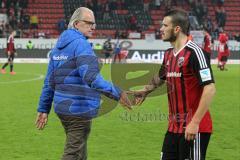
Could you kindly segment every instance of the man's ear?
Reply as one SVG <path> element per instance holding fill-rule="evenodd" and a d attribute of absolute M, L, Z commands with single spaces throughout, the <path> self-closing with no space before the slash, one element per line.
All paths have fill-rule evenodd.
<path fill-rule="evenodd" d="M 180 26 L 176 26 L 174 30 L 176 32 L 174 33 L 179 33 L 181 30 Z"/>
<path fill-rule="evenodd" d="M 80 22 L 79 21 L 75 21 L 73 24 L 74 28 L 78 29 L 79 28 Z"/>

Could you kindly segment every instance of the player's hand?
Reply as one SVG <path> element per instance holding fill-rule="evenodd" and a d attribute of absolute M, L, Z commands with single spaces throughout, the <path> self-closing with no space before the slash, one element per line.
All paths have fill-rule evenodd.
<path fill-rule="evenodd" d="M 18 54 L 19 53 L 15 52 L 14 55 L 17 56 Z"/>
<path fill-rule="evenodd" d="M 128 92 L 124 91 L 121 93 L 120 100 L 119 101 L 122 106 L 129 110 L 133 109 L 132 108 L 132 102 L 129 100 L 128 96 Z"/>
<path fill-rule="evenodd" d="M 35 124 L 38 129 L 40 130 L 44 129 L 45 125 L 46 126 L 48 119 L 48 114 L 46 113 L 38 112 Z"/>
<path fill-rule="evenodd" d="M 133 95 L 134 96 L 133 103 L 135 105 L 141 105 L 144 101 L 147 95 L 146 91 L 144 90 L 139 90 L 137 91 L 130 91 Z"/>
<path fill-rule="evenodd" d="M 192 140 L 194 140 L 197 134 L 198 134 L 199 128 L 199 124 L 192 121 L 187 125 L 185 132 L 185 139 L 189 141 Z"/>

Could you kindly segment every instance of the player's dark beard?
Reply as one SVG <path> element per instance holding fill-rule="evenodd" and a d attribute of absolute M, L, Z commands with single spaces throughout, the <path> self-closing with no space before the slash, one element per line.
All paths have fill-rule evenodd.
<path fill-rule="evenodd" d="M 172 29 L 171 32 L 171 34 L 169 38 L 162 41 L 172 42 L 176 41 L 177 36 L 174 34 L 174 29 Z"/>

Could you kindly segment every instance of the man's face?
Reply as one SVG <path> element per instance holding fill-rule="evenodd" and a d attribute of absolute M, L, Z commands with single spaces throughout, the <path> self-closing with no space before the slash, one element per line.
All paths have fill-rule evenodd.
<path fill-rule="evenodd" d="M 12 33 L 15 38 L 16 35 L 16 31 L 15 31 Z"/>
<path fill-rule="evenodd" d="M 92 12 L 85 12 L 82 17 L 83 17 L 82 19 L 78 21 L 75 25 L 76 28 L 87 37 L 92 37 L 94 31 L 96 27 L 95 20 L 95 18 Z"/>
<path fill-rule="evenodd" d="M 174 32 L 175 27 L 173 26 L 172 19 L 171 17 L 167 16 L 168 17 L 164 17 L 162 24 L 162 28 L 161 26 L 160 30 L 162 34 L 162 40 L 165 41 L 174 42 L 176 39 L 176 34 Z"/>

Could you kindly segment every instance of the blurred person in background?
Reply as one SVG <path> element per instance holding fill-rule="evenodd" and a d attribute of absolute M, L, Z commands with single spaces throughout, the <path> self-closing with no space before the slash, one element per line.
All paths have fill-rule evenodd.
<path fill-rule="evenodd" d="M 218 67 L 221 71 L 225 71 L 223 70 L 227 71 L 227 68 L 225 66 L 227 62 L 228 58 L 230 54 L 230 51 L 227 44 L 228 40 L 228 36 L 223 31 L 219 34 L 219 38 L 218 41 L 219 39 L 218 54 Z"/>
<path fill-rule="evenodd" d="M 15 49 L 14 42 L 14 37 L 16 36 L 16 32 L 17 31 L 13 30 L 7 40 L 7 45 L 6 52 L 8 60 L 8 62 L 7 62 L 2 66 L 1 73 L 3 74 L 7 73 L 6 72 L 5 68 L 9 65 L 10 65 L 10 73 L 11 75 L 15 75 L 17 73 L 13 71 L 13 63 L 15 55 L 17 54 Z"/>
<path fill-rule="evenodd" d="M 26 46 L 26 48 L 30 50 L 33 49 L 33 44 L 31 40 L 29 40 Z"/>
<path fill-rule="evenodd" d="M 115 63 L 118 58 L 118 61 L 121 62 L 121 58 L 120 51 L 121 53 L 121 48 L 120 43 L 118 38 L 113 52 L 114 53 L 113 62 Z"/>
<path fill-rule="evenodd" d="M 58 22 L 57 26 L 58 28 L 59 33 L 61 34 L 66 28 L 66 23 L 64 19 L 60 19 Z"/>
<path fill-rule="evenodd" d="M 110 58 L 113 52 L 113 47 L 111 42 L 111 38 L 110 37 L 104 42 L 103 47 L 103 52 L 105 55 L 105 64 L 110 63 Z"/>
<path fill-rule="evenodd" d="M 204 34 L 203 47 L 202 45 L 203 50 L 204 50 L 208 53 L 209 53 L 211 57 L 211 37 L 209 33 L 207 28 L 205 26 L 203 29 Z"/>
<path fill-rule="evenodd" d="M 30 16 L 30 24 L 32 29 L 38 29 L 38 25 L 39 21 L 38 16 L 35 14 L 34 14 Z"/>
<path fill-rule="evenodd" d="M 101 54 L 103 49 L 103 46 L 99 43 L 98 43 L 94 45 L 94 49 L 97 54 Z"/>
<path fill-rule="evenodd" d="M 240 37 L 239 33 L 237 33 L 234 35 L 234 39 L 239 42 L 240 42 Z"/>

